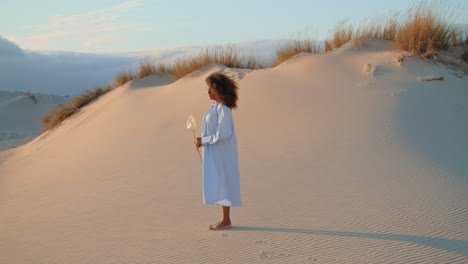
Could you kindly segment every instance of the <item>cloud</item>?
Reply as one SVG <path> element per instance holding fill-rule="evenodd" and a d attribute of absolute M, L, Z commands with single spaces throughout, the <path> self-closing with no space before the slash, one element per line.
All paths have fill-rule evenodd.
<path fill-rule="evenodd" d="M 19 46 L 6 38 L 0 35 L 0 56 L 3 57 L 9 57 L 14 56 L 23 55 L 23 52 Z"/>
<path fill-rule="evenodd" d="M 65 16 L 61 15 L 53 16 L 48 23 L 29 27 L 35 30 L 34 34 L 28 38 L 28 42 L 35 43 L 35 46 L 48 46 L 48 44 L 74 38 L 81 42 L 84 46 L 88 46 L 99 43 L 105 43 L 101 41 L 92 41 L 100 38 L 103 39 L 101 35 L 105 34 L 107 39 L 111 39 L 113 34 L 118 33 L 119 37 L 123 34 L 139 31 L 148 31 L 154 29 L 151 25 L 143 23 L 123 21 L 125 14 L 130 10 L 144 5 L 148 2 L 144 0 L 132 0 L 111 7 L 91 10 L 85 13 L 71 15 Z"/>
<path fill-rule="evenodd" d="M 11 42 L 17 43 L 18 41 L 18 39 L 14 37 L 10 36 L 2 35 L 0 33 L 0 38 L 3 38 L 10 41 Z"/>
<path fill-rule="evenodd" d="M 0 36 L 0 90 L 21 91 L 25 91 L 74 96 L 103 85 L 114 79 L 119 72 L 127 71 L 129 69 L 136 69 L 139 59 L 130 57 L 83 53 L 69 52 L 39 52 L 24 50 L 14 43 L 5 39 Z M 106 41 L 97 39 L 91 41 Z"/>
<path fill-rule="evenodd" d="M 106 43 L 113 42 L 124 39 L 122 38 L 121 38 L 113 36 L 94 36 L 96 37 L 91 37 L 87 38 L 84 44 L 86 47 L 90 47 L 95 45 L 97 44 L 101 44 Z"/>

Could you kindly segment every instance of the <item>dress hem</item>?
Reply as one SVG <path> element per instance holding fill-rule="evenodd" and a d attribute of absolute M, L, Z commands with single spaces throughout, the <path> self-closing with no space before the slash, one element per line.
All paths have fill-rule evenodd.
<path fill-rule="evenodd" d="M 204 204 L 218 205 L 222 206 L 231 207 L 238 207 L 242 205 L 240 204 L 233 204 L 228 200 L 218 200 L 220 201 L 210 202 L 206 202 L 205 200 Z"/>

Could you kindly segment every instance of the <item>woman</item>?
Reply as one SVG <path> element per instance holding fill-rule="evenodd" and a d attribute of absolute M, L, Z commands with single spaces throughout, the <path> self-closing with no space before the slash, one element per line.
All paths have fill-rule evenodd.
<path fill-rule="evenodd" d="M 232 109 L 236 108 L 238 97 L 237 92 L 238 88 L 236 82 L 223 74 L 214 72 L 205 79 L 208 86 L 208 94 L 210 99 L 215 101 L 203 118 L 202 127 L 202 136 L 197 138 L 194 142 L 197 149 L 203 146 L 203 188 L 204 204 L 212 204 L 222 206 L 223 217 L 221 221 L 209 226 L 209 230 L 218 230 L 232 228 L 230 217 L 230 206 L 241 206 L 240 193 L 240 182 L 237 147 L 237 140 L 231 108 Z"/>

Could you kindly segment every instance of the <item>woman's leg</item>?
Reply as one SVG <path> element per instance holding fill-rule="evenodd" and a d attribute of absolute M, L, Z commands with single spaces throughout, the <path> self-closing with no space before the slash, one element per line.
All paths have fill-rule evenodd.
<path fill-rule="evenodd" d="M 209 226 L 210 231 L 211 230 L 215 230 L 228 229 L 232 227 L 230 217 L 230 207 L 224 206 L 222 206 L 223 218 L 222 220 L 215 224 Z"/>
<path fill-rule="evenodd" d="M 223 216 L 223 220 L 221 221 L 226 223 L 229 222 L 230 224 L 230 207 L 226 206 L 222 206 Z"/>

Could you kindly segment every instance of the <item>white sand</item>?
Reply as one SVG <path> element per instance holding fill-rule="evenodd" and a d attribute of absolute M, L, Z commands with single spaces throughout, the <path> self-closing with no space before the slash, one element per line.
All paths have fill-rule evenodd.
<path fill-rule="evenodd" d="M 466 77 L 458 78 L 444 67 L 418 58 L 405 58 L 401 67 L 384 42 L 369 42 L 366 49 L 356 50 L 350 45 L 326 55 L 300 55 L 275 68 L 255 71 L 232 69 L 216 66 L 195 73 L 169 85 L 167 79 L 152 77 L 134 81 L 109 93 L 55 130 L 19 148 L 0 153 L 0 263 L 340 263 L 466 263 L 468 259 L 467 189 L 468 185 L 468 83 Z M 216 222 L 222 213 L 218 206 L 203 205 L 200 161 L 192 143 L 192 133 L 185 129 L 186 118 L 192 113 L 199 121 L 210 105 L 204 79 L 211 71 L 219 70 L 236 78 L 240 86 L 239 109 L 234 112 L 238 138 L 243 206 L 231 209 L 233 229 L 222 231 L 208 231 L 208 225 Z M 428 75 L 443 76 L 445 80 L 426 82 L 417 79 Z M 365 71 L 367 63 L 373 67 L 372 75 Z"/>
<path fill-rule="evenodd" d="M 0 151 L 19 146 L 37 137 L 42 131 L 41 119 L 55 109 L 56 109 L 59 104 L 67 104 L 71 99 L 70 97 L 57 95 L 34 93 L 27 93 L 15 91 L 4 91 L 0 90 Z"/>

